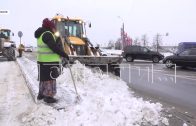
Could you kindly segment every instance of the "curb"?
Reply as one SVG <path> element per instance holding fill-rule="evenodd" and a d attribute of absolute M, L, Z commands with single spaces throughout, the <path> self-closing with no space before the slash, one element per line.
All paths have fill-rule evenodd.
<path fill-rule="evenodd" d="M 38 93 L 37 90 L 31 85 L 34 85 L 34 81 L 33 80 L 28 74 L 27 70 L 24 69 L 24 67 L 22 67 L 22 64 L 20 60 L 22 60 L 17 58 L 16 62 L 18 65 L 21 71 L 24 78 L 25 78 L 26 84 L 34 101 L 37 105 L 37 97 Z"/>

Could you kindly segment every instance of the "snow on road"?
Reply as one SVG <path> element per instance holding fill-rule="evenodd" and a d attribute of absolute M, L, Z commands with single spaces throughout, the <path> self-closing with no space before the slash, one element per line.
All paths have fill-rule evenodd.
<path fill-rule="evenodd" d="M 164 57 L 170 56 L 175 54 L 172 54 L 174 53 L 168 52 L 166 53 L 160 53 L 165 56 Z"/>
<path fill-rule="evenodd" d="M 0 126 L 19 126 L 21 125 L 22 113 L 23 113 L 32 107 L 33 107 L 34 103 L 29 93 L 29 91 L 26 86 L 24 79 L 16 62 L 0 62 L 0 72 L 1 70 L 0 79 Z"/>
<path fill-rule="evenodd" d="M 64 68 L 64 73 L 57 79 L 58 83 L 58 91 L 57 96 L 60 100 L 64 99 L 67 104 L 65 110 L 58 111 L 52 108 L 41 103 L 37 104 L 34 108 L 23 113 L 22 121 L 23 125 L 30 126 L 41 126 L 45 125 L 58 126 L 118 126 L 129 126 L 152 125 L 159 125 L 162 123 L 168 125 L 168 120 L 161 115 L 163 109 L 161 103 L 150 103 L 149 101 L 145 101 L 141 98 L 137 98 L 133 96 L 133 92 L 131 92 L 125 82 L 116 77 L 109 75 L 102 75 L 97 72 L 95 72 L 79 63 L 72 66 L 71 70 L 72 69 L 78 90 L 79 94 L 81 95 L 82 101 L 78 104 L 74 104 L 75 96 L 74 89 L 69 70 Z M 35 82 L 35 87 L 38 87 L 37 76 L 37 67 L 36 63 L 22 57 L 19 61 L 23 70 L 24 68 L 27 72 Z"/>

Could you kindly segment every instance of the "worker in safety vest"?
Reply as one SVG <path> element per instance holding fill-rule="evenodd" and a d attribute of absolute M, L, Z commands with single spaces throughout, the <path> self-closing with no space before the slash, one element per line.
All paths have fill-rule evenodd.
<path fill-rule="evenodd" d="M 56 31 L 55 24 L 47 18 L 46 17 L 43 21 L 42 26 L 35 31 L 35 38 L 37 38 L 37 53 L 38 73 L 38 77 L 40 82 L 39 85 L 39 92 L 37 98 L 38 100 L 42 100 L 42 99 L 47 103 L 53 103 L 57 102 L 57 98 L 56 100 L 54 97 L 56 93 L 56 79 L 59 75 L 60 73 L 60 69 L 61 57 L 63 57 L 69 60 L 69 58 L 68 56 L 57 43 L 56 39 L 57 39 L 54 34 Z"/>
<path fill-rule="evenodd" d="M 19 56 L 20 57 L 22 57 L 23 52 L 25 48 L 23 44 L 20 44 L 18 48 Z"/>

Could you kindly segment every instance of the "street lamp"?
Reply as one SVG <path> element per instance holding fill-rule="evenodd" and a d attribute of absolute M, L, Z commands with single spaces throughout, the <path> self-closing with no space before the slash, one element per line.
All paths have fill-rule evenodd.
<path fill-rule="evenodd" d="M 119 20 L 120 18 L 122 22 L 122 34 L 124 35 L 121 36 L 122 44 L 122 49 L 123 51 L 125 39 L 124 34 L 125 33 L 124 26 L 124 22 L 122 18 L 123 17 L 118 16 Z"/>

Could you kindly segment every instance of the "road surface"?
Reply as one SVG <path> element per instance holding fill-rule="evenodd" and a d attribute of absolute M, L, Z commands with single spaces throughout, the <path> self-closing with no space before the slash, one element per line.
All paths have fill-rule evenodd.
<path fill-rule="evenodd" d="M 1 58 L 0 61 L 0 71 L 1 69 L 0 83 L 0 126 L 18 126 L 22 125 L 21 123 L 22 117 L 22 113 L 23 113 L 30 109 L 34 104 L 32 100 L 31 96 L 27 87 L 25 81 L 21 72 L 16 62 L 8 62 Z"/>
<path fill-rule="evenodd" d="M 125 67 L 121 69 L 121 78 L 127 82 L 129 86 L 137 91 L 143 92 L 144 93 L 150 96 L 152 96 L 161 100 L 177 106 L 181 107 L 195 115 L 196 115 L 196 99 L 195 101 L 196 93 L 196 70 L 194 69 L 182 69 L 181 67 L 177 67 L 175 73 L 175 69 L 168 69 L 162 64 L 154 64 L 151 62 L 140 61 L 136 61 L 132 63 L 128 63 L 124 62 L 121 66 Z"/>

